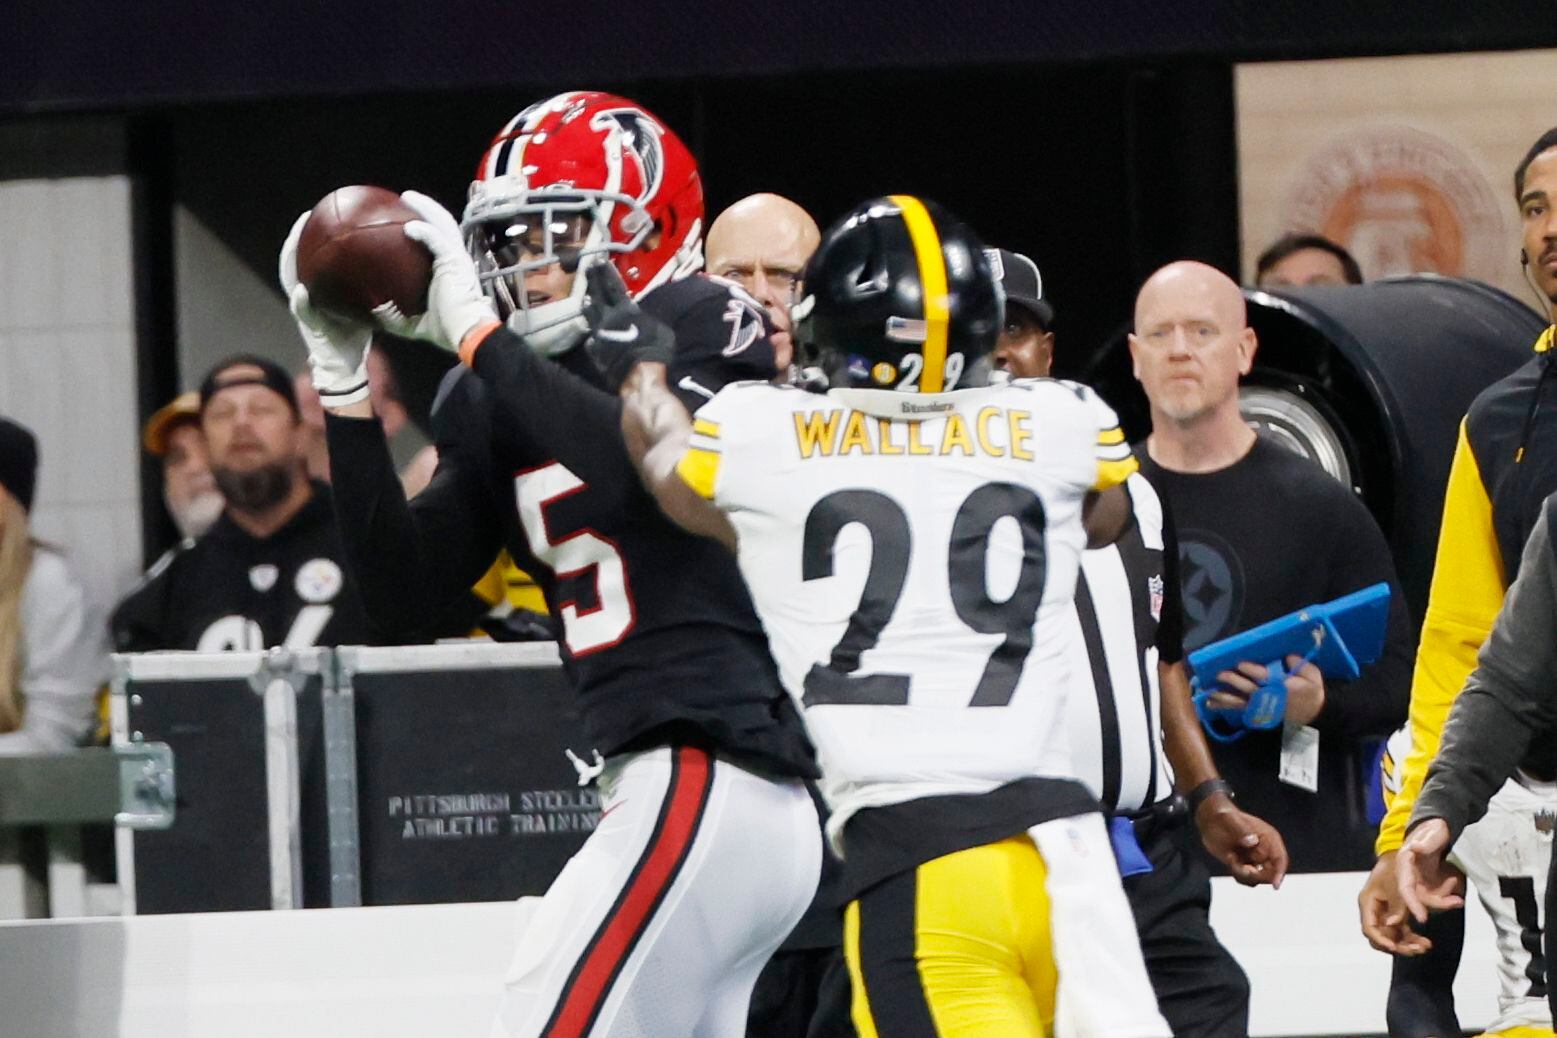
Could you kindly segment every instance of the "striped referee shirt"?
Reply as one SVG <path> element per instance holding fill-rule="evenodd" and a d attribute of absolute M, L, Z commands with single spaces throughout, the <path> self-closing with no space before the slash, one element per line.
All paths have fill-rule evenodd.
<path fill-rule="evenodd" d="M 1134 518 L 1116 544 L 1084 553 L 1070 623 L 1068 658 L 1070 676 L 1068 720 L 1075 772 L 1110 812 L 1131 813 L 1173 796 L 1173 774 L 1163 749 L 1158 664 L 1182 660 L 1182 610 L 1178 583 L 1177 548 L 1161 499 L 1145 477 L 1136 473 L 1127 480 Z"/>

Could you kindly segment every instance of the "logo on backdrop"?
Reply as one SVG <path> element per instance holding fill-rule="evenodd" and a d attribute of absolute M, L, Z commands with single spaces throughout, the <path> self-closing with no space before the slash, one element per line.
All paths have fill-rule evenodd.
<path fill-rule="evenodd" d="M 1186 530 L 1181 533 L 1179 544 L 1184 619 L 1185 623 L 1184 644 L 1186 650 L 1191 651 L 1231 634 L 1241 614 L 1244 583 L 1241 561 L 1225 540 L 1209 531 Z"/>
<path fill-rule="evenodd" d="M 1368 279 L 1422 272 L 1495 280 L 1506 264 L 1508 244 L 1500 198 L 1476 163 L 1458 147 L 1432 134 L 1398 124 L 1359 130 L 1336 137 L 1307 157 L 1288 194 L 1281 213 L 1284 229 L 1320 233 L 1348 248 Z"/>

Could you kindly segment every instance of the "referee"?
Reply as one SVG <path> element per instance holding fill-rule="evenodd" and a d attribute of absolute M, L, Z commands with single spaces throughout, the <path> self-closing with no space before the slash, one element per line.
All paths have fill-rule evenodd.
<path fill-rule="evenodd" d="M 1135 520 L 1116 544 L 1084 553 L 1076 594 L 1070 646 L 1069 726 L 1076 772 L 1113 815 L 1111 830 L 1147 966 L 1162 1012 L 1178 1038 L 1246 1037 L 1249 993 L 1246 976 L 1209 926 L 1210 877 L 1190 842 L 1189 817 L 1193 816 L 1202 844 L 1244 885 L 1280 884 L 1288 864 L 1284 843 L 1274 827 L 1234 806 L 1231 787 L 1220 778 L 1193 710 L 1183 658 L 1178 556 L 1170 519 L 1151 484 L 1137 473 L 1127 481 Z M 1006 322 L 991 360 L 1006 377 L 1048 377 L 1053 353 L 1053 307 L 1043 296 L 1041 275 L 1031 258 L 1005 250 L 991 250 L 1006 296 Z"/>

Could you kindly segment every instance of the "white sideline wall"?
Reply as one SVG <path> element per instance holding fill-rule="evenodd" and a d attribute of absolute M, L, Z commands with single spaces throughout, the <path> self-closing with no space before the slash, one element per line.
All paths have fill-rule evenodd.
<path fill-rule="evenodd" d="M 532 901 L 471 904 L 28 921 L 0 925 L 0 1038 L 268 1038 L 438 1036 L 485 1038 L 523 917 Z M 1357 929 L 1355 899 L 1362 873 L 1291 876 L 1280 891 L 1242 889 L 1228 880 L 1215 880 L 1213 923 L 1250 975 L 1253 992 L 1251 1036 L 1365 1035 L 1383 1033 L 1389 959 L 1367 947 Z M 1457 989 L 1462 1025 L 1474 1028 L 1492 1019 L 1497 988 L 1491 923 L 1473 903 Z"/>
<path fill-rule="evenodd" d="M 0 413 L 30 427 L 39 440 L 38 492 L 31 518 L 35 535 L 67 548 L 75 571 L 84 580 L 92 607 L 104 616 L 142 569 L 134 307 L 131 262 L 131 189 L 129 177 L 119 175 L 0 181 Z"/>

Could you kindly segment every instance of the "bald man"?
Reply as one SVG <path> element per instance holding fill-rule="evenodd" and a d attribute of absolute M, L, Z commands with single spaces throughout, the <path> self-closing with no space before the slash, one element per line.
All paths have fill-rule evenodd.
<path fill-rule="evenodd" d="M 775 329 L 770 338 L 780 372 L 786 371 L 793 358 L 791 309 L 804 267 L 819 243 L 820 235 L 816 222 L 803 208 L 788 199 L 766 192 L 745 197 L 722 212 L 711 224 L 706 241 L 706 272 L 741 283 L 767 310 Z"/>
<path fill-rule="evenodd" d="M 849 1016 L 849 981 L 841 950 L 841 921 L 837 887 L 837 863 L 829 853 L 814 904 L 761 973 L 752 996 L 746 1038 L 853 1038 L 855 1032 Z M 791 308 L 807 261 L 818 246 L 820 235 L 814 219 L 796 203 L 772 193 L 758 193 L 742 199 L 721 212 L 710 227 L 705 245 L 707 272 L 739 283 L 765 307 L 774 329 L 770 337 L 778 370 L 786 374 L 793 360 Z"/>
<path fill-rule="evenodd" d="M 1290 657 L 1284 728 L 1250 732 L 1236 742 L 1214 744 L 1215 762 L 1236 793 L 1240 807 L 1275 824 L 1285 837 L 1293 872 L 1364 870 L 1372 864 L 1371 835 L 1360 784 L 1373 739 L 1386 737 L 1405 717 L 1414 647 L 1413 633 L 1384 536 L 1357 496 L 1307 460 L 1255 435 L 1238 411 L 1238 381 L 1252 370 L 1258 343 L 1237 284 L 1205 264 L 1185 261 L 1167 265 L 1149 278 L 1139 293 L 1129 345 L 1136 376 L 1149 398 L 1153 427 L 1146 443 L 1143 470 L 1170 506 L 1178 532 L 1187 652 L 1296 610 L 1385 580 L 1393 589 L 1384 654 L 1354 682 L 1326 681 L 1315 666 Z M 1268 675 L 1264 660 L 1251 660 L 1220 676 L 1228 691 L 1213 698 L 1213 705 L 1238 708 Z"/>

